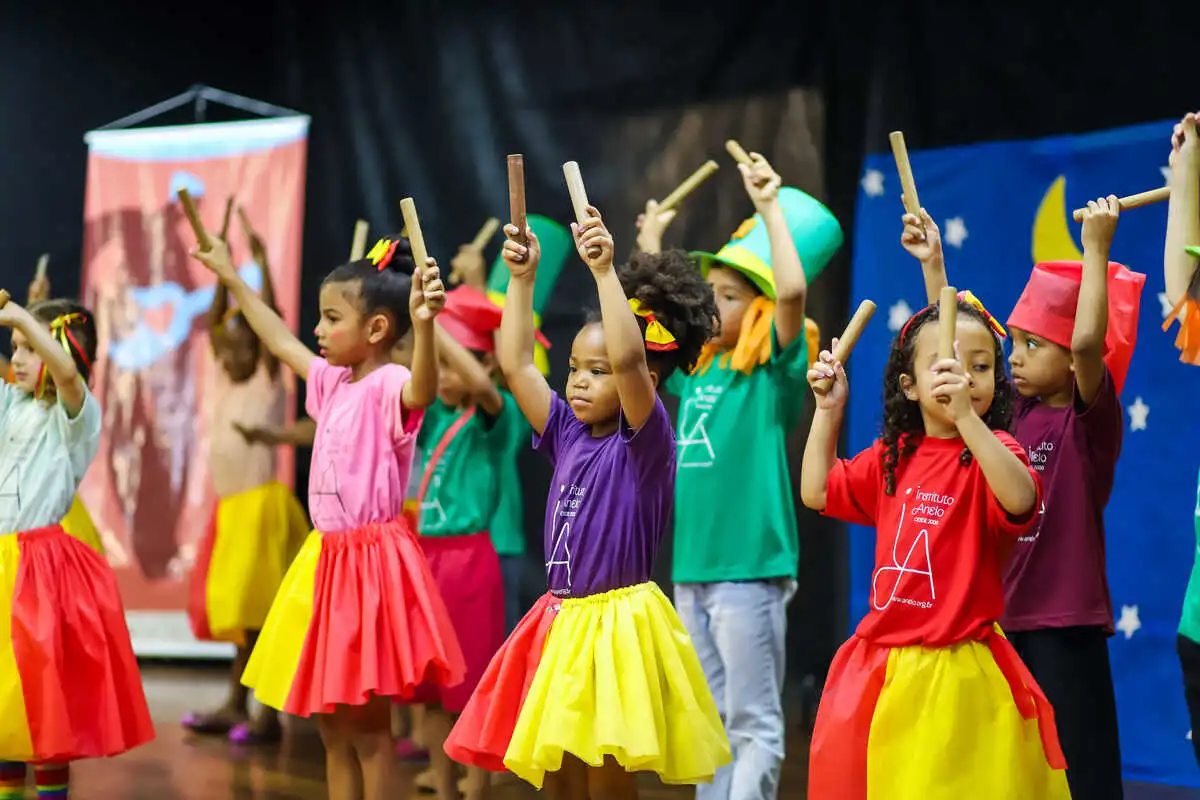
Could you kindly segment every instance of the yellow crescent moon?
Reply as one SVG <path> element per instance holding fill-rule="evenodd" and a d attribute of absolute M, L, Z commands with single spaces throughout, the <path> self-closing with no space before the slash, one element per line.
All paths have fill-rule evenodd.
<path fill-rule="evenodd" d="M 1065 177 L 1060 175 L 1055 180 L 1045 194 L 1038 209 L 1033 226 L 1032 254 L 1034 263 L 1053 261 L 1082 261 L 1083 256 L 1076 244 L 1067 224 L 1065 196 Z"/>

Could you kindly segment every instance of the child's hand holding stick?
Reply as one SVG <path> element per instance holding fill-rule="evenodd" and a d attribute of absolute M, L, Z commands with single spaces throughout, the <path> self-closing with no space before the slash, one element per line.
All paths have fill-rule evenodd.
<path fill-rule="evenodd" d="M 840 379 L 844 384 L 844 373 L 840 372 L 876 309 L 875 302 L 868 300 L 863 300 L 841 336 L 832 340 L 832 352 L 824 351 L 808 374 L 808 380 L 820 402 L 834 390 L 836 379 Z M 844 396 L 838 402 L 844 402 Z"/>

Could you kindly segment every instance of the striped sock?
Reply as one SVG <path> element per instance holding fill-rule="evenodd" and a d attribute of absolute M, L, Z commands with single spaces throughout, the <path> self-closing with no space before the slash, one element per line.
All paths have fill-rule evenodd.
<path fill-rule="evenodd" d="M 55 765 L 35 766 L 35 777 L 37 788 L 37 799 L 42 800 L 63 800 L 68 797 L 69 775 L 69 764 Z"/>
<path fill-rule="evenodd" d="M 26 765 L 21 762 L 14 762 L 0 761 L 0 800 L 19 800 L 24 797 L 26 778 Z"/>

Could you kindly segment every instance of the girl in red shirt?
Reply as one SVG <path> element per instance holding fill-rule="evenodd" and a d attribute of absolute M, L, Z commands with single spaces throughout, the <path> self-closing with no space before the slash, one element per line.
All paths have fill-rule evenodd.
<path fill-rule="evenodd" d="M 893 343 L 884 376 L 884 431 L 872 447 L 849 460 L 836 458 L 836 445 L 849 390 L 843 366 L 826 350 L 808 374 L 818 403 L 803 460 L 801 494 L 807 507 L 851 523 L 876 527 L 877 541 L 870 610 L 831 664 L 817 717 L 810 754 L 809 796 L 815 800 L 910 800 L 1032 798 L 1051 800 L 1070 797 L 1052 711 L 1042 692 L 996 624 L 1003 609 L 1002 567 L 1017 537 L 1032 526 L 1041 504 L 1041 485 L 1022 448 L 1008 433 L 1014 394 L 1004 368 L 1004 353 L 990 314 L 959 301 L 954 359 L 937 359 L 938 308 L 934 304 L 912 316 Z M 834 378 L 827 390 L 815 383 L 822 378 Z"/>

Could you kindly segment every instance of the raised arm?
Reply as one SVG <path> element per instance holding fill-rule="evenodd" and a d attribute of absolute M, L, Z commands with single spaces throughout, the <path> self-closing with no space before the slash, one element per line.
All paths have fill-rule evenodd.
<path fill-rule="evenodd" d="M 807 375 L 808 382 L 813 389 L 816 401 L 816 407 L 802 461 L 801 478 L 801 498 L 806 507 L 822 513 L 826 508 L 828 477 L 836 461 L 836 449 L 848 394 L 848 383 L 842 363 L 834 358 L 830 349 L 821 352 Z M 835 348 L 838 340 L 834 339 L 831 347 Z M 826 384 L 827 378 L 833 378 L 832 383 Z"/>
<path fill-rule="evenodd" d="M 444 290 L 436 260 L 428 257 L 424 266 L 416 270 L 413 275 L 409 310 L 412 323 L 413 344 L 411 378 L 403 387 L 401 397 L 402 407 L 410 409 L 426 408 L 436 399 L 439 379 L 438 374 L 439 368 L 435 328 L 435 318 L 445 304 Z"/>
<path fill-rule="evenodd" d="M 657 400 L 656 384 L 647 364 L 645 345 L 641 330 L 613 266 L 614 242 L 596 208 L 588 206 L 588 218 L 581 224 L 571 224 L 578 253 L 591 270 L 597 286 L 607 354 L 612 369 L 623 414 L 631 427 L 638 431 L 654 410 Z"/>
<path fill-rule="evenodd" d="M 1188 113 L 1175 128 L 1170 159 L 1170 194 L 1164 258 L 1164 272 L 1166 291 L 1169 301 L 1173 306 L 1179 303 L 1191 286 L 1200 262 L 1185 251 L 1185 247 L 1200 245 L 1200 140 L 1196 128 L 1200 114 Z"/>
<path fill-rule="evenodd" d="M 219 280 L 229 288 L 247 322 L 270 352 L 290 368 L 302 379 L 307 380 L 309 363 L 317 356 L 301 343 L 275 311 L 250 287 L 241 279 L 233 265 L 227 245 L 219 239 L 212 238 L 212 249 L 204 251 L 193 249 L 192 255 L 216 274 Z"/>
<path fill-rule="evenodd" d="M 904 227 L 901 239 L 902 246 L 921 263 L 928 304 L 938 303 L 941 289 L 948 285 L 939 228 L 923 207 L 920 211 L 920 218 L 911 214 L 906 214 L 901 218 Z"/>
<path fill-rule="evenodd" d="M 435 325 L 437 355 L 446 367 L 457 373 L 467 386 L 473 401 L 481 407 L 489 416 L 494 417 L 499 414 L 503 407 L 503 401 L 499 392 L 487 371 L 471 353 L 459 343 L 439 325 Z"/>
<path fill-rule="evenodd" d="M 243 221 L 249 241 L 252 257 L 259 266 L 261 275 L 261 297 L 263 301 L 269 308 L 278 313 L 278 308 L 266 248 L 260 237 L 252 229 L 244 212 L 242 212 Z M 277 377 L 279 369 L 279 361 L 268 348 L 264 355 L 264 364 L 272 377 Z"/>
<path fill-rule="evenodd" d="M 499 363 L 508 387 L 522 412 L 538 437 L 544 433 L 551 407 L 552 389 L 534 362 L 535 337 L 533 299 L 537 265 L 540 257 L 540 245 L 532 229 L 527 228 L 528 247 L 514 241 L 520 230 L 509 223 L 504 228 L 507 240 L 503 246 L 502 255 L 510 273 L 498 342 Z"/>
<path fill-rule="evenodd" d="M 776 289 L 774 327 L 779 346 L 786 349 L 796 338 L 804 335 L 804 323 L 807 292 L 807 281 L 778 196 L 782 180 L 761 154 L 751 153 L 752 165 L 739 164 L 738 168 L 742 175 L 746 191 L 764 221 L 770 243 L 771 261 Z"/>
<path fill-rule="evenodd" d="M 1111 242 L 1116 229 L 1119 215 L 1119 203 L 1115 195 L 1088 202 L 1088 207 L 1084 214 L 1082 237 L 1084 248 L 1081 280 L 1071 344 L 1076 386 L 1081 400 L 1088 406 L 1094 400 L 1102 384 L 1106 367 L 1103 359 L 1108 320 L 1108 261 Z"/>
<path fill-rule="evenodd" d="M 52 378 L 61 403 L 72 418 L 78 415 L 86 397 L 86 387 L 81 379 L 73 359 L 53 337 L 47 325 L 11 300 L 0 311 L 0 324 L 7 325 L 21 332 L 28 342 L 30 347 L 42 361 L 48 374 Z"/>

